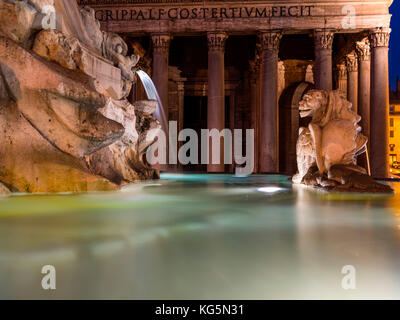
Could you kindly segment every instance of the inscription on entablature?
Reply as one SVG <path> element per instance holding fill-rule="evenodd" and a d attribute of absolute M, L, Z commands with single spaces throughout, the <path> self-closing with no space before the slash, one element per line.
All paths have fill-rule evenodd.
<path fill-rule="evenodd" d="M 242 6 L 220 7 L 175 7 L 167 8 L 163 7 L 157 8 L 144 8 L 122 9 L 117 8 L 109 9 L 96 9 L 96 18 L 100 21 L 121 21 L 144 20 L 178 20 L 201 19 L 230 19 L 253 18 L 284 17 L 307 17 L 312 16 L 314 5 L 301 5 L 299 6 Z"/>

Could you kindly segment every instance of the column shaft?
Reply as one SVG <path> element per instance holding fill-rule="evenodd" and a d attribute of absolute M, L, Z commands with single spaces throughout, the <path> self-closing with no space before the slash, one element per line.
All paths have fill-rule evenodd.
<path fill-rule="evenodd" d="M 184 88 L 184 83 L 183 81 L 178 83 L 178 135 L 184 128 L 184 97 L 185 93 Z M 183 145 L 183 141 L 178 141 L 178 150 Z M 178 160 L 178 166 L 176 166 L 180 169 L 182 169 L 182 165 Z"/>
<path fill-rule="evenodd" d="M 262 58 L 261 73 L 261 131 L 260 138 L 259 163 L 260 172 L 265 173 L 275 173 L 279 171 L 278 131 L 278 111 L 277 90 L 278 68 L 278 57 L 279 45 L 281 37 L 281 33 L 275 32 L 265 32 L 260 35 L 262 47 L 261 60 Z"/>
<path fill-rule="evenodd" d="M 169 53 L 170 36 L 167 34 L 152 34 L 153 52 L 153 74 L 152 79 L 155 85 L 161 100 L 163 106 L 165 117 L 165 121 L 168 122 L 168 75 Z"/>
<path fill-rule="evenodd" d="M 346 56 L 347 78 L 347 99 L 352 103 L 352 107 L 353 111 L 357 112 L 358 104 L 358 64 L 356 55 L 353 53 L 351 53 Z"/>
<path fill-rule="evenodd" d="M 232 90 L 229 95 L 229 102 L 230 112 L 229 127 L 232 133 L 234 132 L 235 126 L 235 90 Z M 232 159 L 232 163 L 229 167 L 229 172 L 231 173 L 235 173 L 234 151 L 234 150 L 233 146 L 231 151 Z"/>
<path fill-rule="evenodd" d="M 223 130 L 225 126 L 225 100 L 224 65 L 224 56 L 225 44 L 227 36 L 225 33 L 219 32 L 210 32 L 207 34 L 208 42 L 208 94 L 207 117 L 208 130 L 216 129 L 219 131 Z M 210 138 L 209 153 L 209 163 L 207 166 L 207 172 L 225 172 L 223 153 L 224 155 L 224 147 L 223 140 L 221 137 L 220 142 L 220 160 L 218 164 L 212 164 L 212 141 Z"/>
<path fill-rule="evenodd" d="M 323 90 L 332 90 L 332 45 L 334 33 L 328 30 L 316 30 L 314 34 L 315 46 L 315 85 L 316 89 Z"/>
<path fill-rule="evenodd" d="M 249 79 L 250 83 L 250 97 L 251 119 L 251 124 L 250 129 L 254 129 L 254 168 L 253 172 L 256 173 L 258 172 L 259 163 L 259 146 L 258 142 L 259 120 L 259 104 L 258 106 L 259 100 L 259 75 L 260 71 L 258 58 L 253 61 L 250 61 L 250 75 Z"/>
<path fill-rule="evenodd" d="M 373 177 L 380 178 L 388 177 L 388 131 L 389 101 L 388 68 L 388 49 L 390 28 L 379 28 L 372 31 L 369 36 L 369 40 L 371 45 L 371 107 L 370 112 L 371 122 L 370 124 L 371 148 L 370 152 L 371 156 L 371 173 Z"/>
<path fill-rule="evenodd" d="M 167 138 L 166 152 L 167 158 L 168 161 L 168 75 L 169 53 L 169 46 L 171 38 L 168 34 L 154 34 L 150 37 L 152 38 L 153 52 L 153 58 L 152 79 L 159 95 L 162 105 L 158 113 L 158 117 L 162 127 L 162 129 L 165 133 Z M 164 171 L 168 168 L 167 164 L 163 164 L 156 166 L 156 167 Z"/>
<path fill-rule="evenodd" d="M 370 46 L 368 40 L 366 40 L 357 43 L 357 52 L 359 61 L 358 76 L 359 87 L 358 88 L 358 113 L 361 117 L 360 125 L 362 129 L 363 134 L 368 137 L 368 141 L 370 141 L 370 63 Z"/>

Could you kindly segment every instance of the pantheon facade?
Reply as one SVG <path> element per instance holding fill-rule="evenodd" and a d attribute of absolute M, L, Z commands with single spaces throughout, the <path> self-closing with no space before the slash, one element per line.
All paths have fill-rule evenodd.
<path fill-rule="evenodd" d="M 306 91 L 312 88 L 325 90 L 342 89 L 355 109 L 362 117 L 361 124 L 363 132 L 369 139 L 369 154 L 372 176 L 386 178 L 388 169 L 388 107 L 389 99 L 388 76 L 388 51 L 391 17 L 388 10 L 392 0 L 340 1 L 326 0 L 253 1 L 139 0 L 78 0 L 79 6 L 87 5 L 95 9 L 96 17 L 101 23 L 103 30 L 120 34 L 130 46 L 131 50 L 142 57 L 140 67 L 150 74 L 157 88 L 169 120 L 176 120 L 180 128 L 255 129 L 255 173 L 294 173 L 296 169 L 296 156 L 295 152 L 298 129 L 305 120 L 299 118 L 298 103 Z M 232 172 L 233 166 L 223 165 L 187 165 L 179 169 L 189 171 Z M 138 82 L 132 94 L 136 100 L 145 94 Z"/>

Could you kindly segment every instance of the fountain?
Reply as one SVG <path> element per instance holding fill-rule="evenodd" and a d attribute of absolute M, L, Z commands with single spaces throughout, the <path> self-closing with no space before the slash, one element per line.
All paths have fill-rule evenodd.
<path fill-rule="evenodd" d="M 144 87 L 148 99 L 157 101 L 157 108 L 154 114 L 154 116 L 161 124 L 163 129 L 164 128 L 168 128 L 168 125 L 167 120 L 163 106 L 160 98 L 154 83 L 150 77 L 145 71 L 141 70 L 137 70 L 136 73 Z"/>
<path fill-rule="evenodd" d="M 89 6 L 79 9 L 75 1 L 58 0 L 42 2 L 34 1 L 0 1 L 0 92 L 0 123 L 3 133 L 0 139 L 0 193 L 19 192 L 55 192 L 101 190 L 118 190 L 121 184 L 158 177 L 158 172 L 149 166 L 144 156 L 148 147 L 155 142 L 154 131 L 160 130 L 160 123 L 152 116 L 156 109 L 155 101 L 147 100 L 130 103 L 127 99 L 135 79 L 135 67 L 139 59 L 139 55 L 128 55 L 128 45 L 116 34 L 102 31 L 93 11 Z M 57 23 L 39 26 L 36 22 L 43 18 L 43 7 L 53 6 L 56 15 L 44 18 L 49 19 L 56 17 Z M 148 93 L 157 98 L 157 93 L 145 79 Z M 163 114 L 158 111 L 161 121 Z"/>

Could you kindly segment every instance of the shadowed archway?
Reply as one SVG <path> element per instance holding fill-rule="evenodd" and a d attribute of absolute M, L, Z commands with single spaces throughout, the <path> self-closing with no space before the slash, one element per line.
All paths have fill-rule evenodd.
<path fill-rule="evenodd" d="M 282 93 L 279 100 L 279 156 L 280 162 L 279 164 L 280 172 L 291 175 L 297 172 L 296 157 L 296 145 L 300 123 L 301 121 L 298 108 L 300 102 L 307 91 L 314 88 L 314 84 L 307 82 L 297 82 L 286 88 Z"/>

